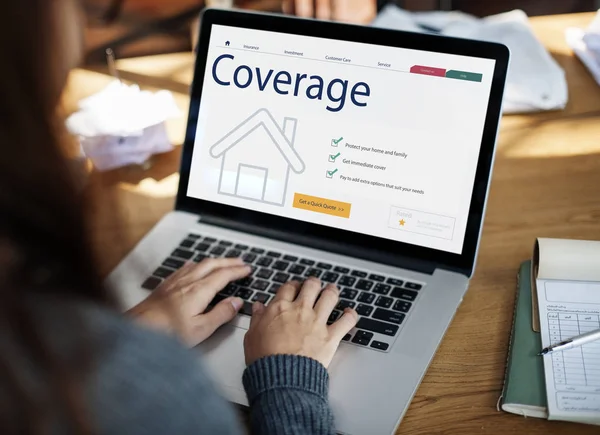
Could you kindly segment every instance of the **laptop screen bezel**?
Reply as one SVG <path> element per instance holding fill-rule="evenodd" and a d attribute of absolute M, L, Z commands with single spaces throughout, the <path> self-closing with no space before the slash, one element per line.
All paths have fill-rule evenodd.
<path fill-rule="evenodd" d="M 370 260 L 370 253 L 378 253 L 376 261 L 402 266 L 400 258 L 409 258 L 471 275 L 476 256 L 490 178 L 509 56 L 508 48 L 500 44 L 414 33 L 287 17 L 278 15 L 207 9 L 202 14 L 193 83 L 191 88 L 190 107 L 182 153 L 176 209 L 202 215 L 208 222 L 212 216 L 221 224 L 233 229 L 252 228 L 253 233 L 274 236 L 282 240 L 298 243 L 298 234 L 307 236 L 302 239 L 307 246 L 315 245 L 310 240 L 325 240 L 331 242 L 332 250 Z M 466 231 L 461 254 L 453 253 L 424 247 L 255 211 L 187 196 L 190 171 L 207 60 L 212 25 L 220 25 L 379 45 L 491 59 L 496 61 L 471 200 Z"/>

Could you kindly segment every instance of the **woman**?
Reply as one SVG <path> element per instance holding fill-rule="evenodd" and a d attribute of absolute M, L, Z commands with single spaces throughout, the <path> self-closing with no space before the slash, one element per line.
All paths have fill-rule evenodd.
<path fill-rule="evenodd" d="M 0 130 L 2 157 L 0 161 L 0 434 L 234 434 L 243 432 L 230 405 L 217 395 L 196 354 L 183 346 L 198 344 L 235 315 L 242 300 L 227 298 L 206 314 L 202 314 L 212 297 L 228 283 L 249 274 L 249 268 L 237 259 L 212 260 L 184 266 L 147 299 L 124 316 L 119 313 L 109 292 L 102 286 L 87 239 L 83 211 L 58 144 L 62 122 L 54 118 L 55 108 L 70 67 L 74 66 L 82 49 L 76 0 L 7 0 L 0 8 L 0 55 L 4 62 L 0 71 Z M 326 370 L 342 337 L 354 326 L 358 316 L 350 309 L 334 325 L 326 326 L 326 320 L 338 300 L 338 291 L 331 285 L 321 292 L 319 281 L 310 279 L 302 287 L 297 283 L 284 284 L 268 308 L 257 303 L 245 341 L 246 369 L 243 380 L 249 399 L 253 432 L 264 434 L 333 434 L 332 415 L 327 402 L 328 375 Z"/>

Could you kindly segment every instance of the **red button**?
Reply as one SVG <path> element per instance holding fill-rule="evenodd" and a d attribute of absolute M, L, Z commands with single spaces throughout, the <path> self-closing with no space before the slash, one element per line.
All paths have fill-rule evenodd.
<path fill-rule="evenodd" d="M 441 68 L 432 67 L 419 65 L 411 66 L 410 73 L 412 73 L 426 75 L 445 77 L 446 71 L 445 69 Z"/>

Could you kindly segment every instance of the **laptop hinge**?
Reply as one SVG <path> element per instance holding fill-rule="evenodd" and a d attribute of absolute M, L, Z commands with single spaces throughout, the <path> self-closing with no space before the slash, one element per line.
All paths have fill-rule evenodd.
<path fill-rule="evenodd" d="M 213 216 L 202 215 L 198 220 L 199 223 L 213 225 L 251 234 L 321 250 L 371 261 L 411 270 L 431 275 L 440 266 L 435 263 L 412 259 L 398 255 L 390 255 L 377 250 L 340 243 L 316 237 L 306 234 L 297 234 L 276 230 L 262 226 L 239 222 L 234 221 Z"/>

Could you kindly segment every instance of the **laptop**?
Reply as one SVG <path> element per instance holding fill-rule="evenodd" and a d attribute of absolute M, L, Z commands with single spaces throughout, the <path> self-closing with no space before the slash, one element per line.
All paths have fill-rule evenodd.
<path fill-rule="evenodd" d="M 117 289 L 126 308 L 138 303 L 187 260 L 200 261 L 208 257 L 241 257 L 254 268 L 251 276 L 225 286 L 216 301 L 235 294 L 246 301 L 241 313 L 200 346 L 200 351 L 223 395 L 232 402 L 248 405 L 241 381 L 244 368 L 243 339 L 249 325 L 252 301 L 269 302 L 283 282 L 314 276 L 340 287 L 340 302 L 328 321 L 334 322 L 346 306 L 359 312 L 359 323 L 343 340 L 330 367 L 330 399 L 337 431 L 344 434 L 390 434 L 395 431 L 468 287 L 475 265 L 491 173 L 509 55 L 504 45 L 263 14 L 207 9 L 203 14 L 175 209 L 163 218 L 108 277 L 108 284 Z"/>

